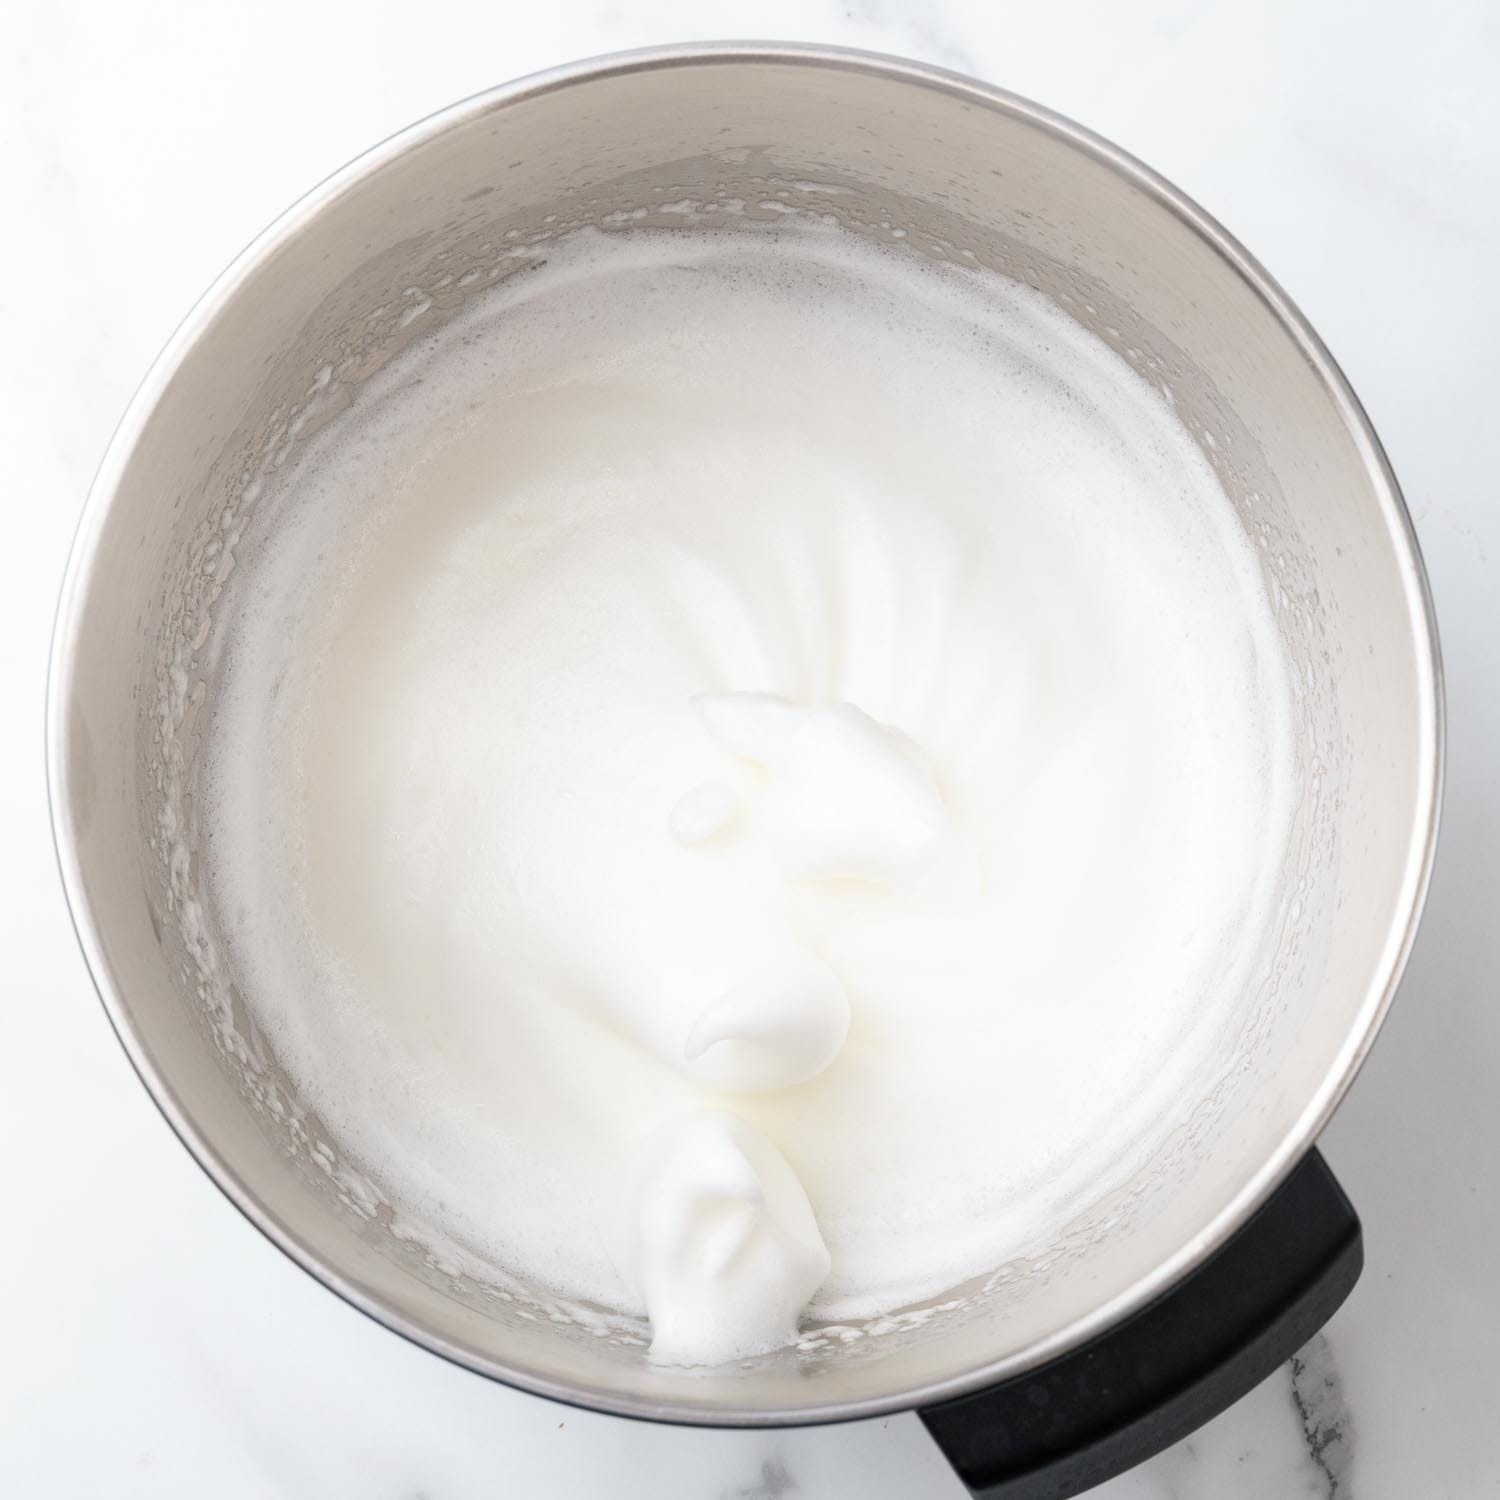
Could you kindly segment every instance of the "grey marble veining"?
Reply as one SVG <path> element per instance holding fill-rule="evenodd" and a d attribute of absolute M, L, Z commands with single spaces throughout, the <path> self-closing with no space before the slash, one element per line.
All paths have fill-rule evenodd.
<path fill-rule="evenodd" d="M 1351 1489 L 1355 1450 L 1355 1428 L 1330 1340 L 1325 1334 L 1319 1334 L 1291 1360 L 1288 1369 L 1291 1399 L 1311 1465 L 1321 1479 L 1329 1500 Z"/>
<path fill-rule="evenodd" d="M 1500 1494 L 1495 1345 L 1500 1339 L 1500 1132 L 1492 1099 L 1500 1064 L 1500 925 L 1494 918 L 1500 716 L 1496 655 L 1500 500 L 1490 448 L 1500 371 L 1500 13 L 1482 0 L 1233 4 L 1194 0 L 1079 0 L 1032 8 L 970 0 L 674 0 L 533 6 L 462 0 L 213 4 L 14 0 L 0 23 L 0 178 L 8 211 L 0 267 L 7 546 L 0 550 L 0 627 L 7 682 L 3 773 L 8 1001 L 0 1010 L 0 1176 L 8 1211 L 0 1248 L 7 1316 L 0 1340 L 0 1493 L 123 1500 L 467 1500 L 543 1496 L 647 1500 L 960 1500 L 962 1491 L 913 1417 L 785 1433 L 674 1431 L 574 1412 L 495 1387 L 402 1343 L 331 1298 L 253 1233 L 192 1165 L 135 1082 L 92 997 L 54 877 L 42 785 L 38 711 L 55 586 L 90 473 L 135 382 L 187 304 L 244 242 L 309 184 L 407 121 L 488 84 L 579 55 L 699 36 L 786 36 L 906 53 L 989 78 L 1080 118 L 1169 174 L 1246 240 L 1305 307 L 1364 397 L 1405 485 L 1433 577 L 1447 662 L 1452 732 L 1445 836 L 1424 930 L 1386 1034 L 1323 1144 L 1366 1223 L 1368 1270 L 1350 1302 L 1294 1362 L 1188 1441 L 1096 1493 L 1107 1500 L 1469 1500 Z"/>

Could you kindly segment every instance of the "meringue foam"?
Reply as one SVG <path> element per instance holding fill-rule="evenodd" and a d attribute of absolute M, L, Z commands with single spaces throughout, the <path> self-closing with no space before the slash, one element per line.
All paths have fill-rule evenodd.
<path fill-rule="evenodd" d="M 1040 1248 L 1179 1123 L 1197 1077 L 1227 1057 L 1241 1000 L 1263 964 L 1294 791 L 1287 672 L 1257 561 L 1214 474 L 1159 392 L 1042 295 L 990 274 L 933 265 L 829 229 L 572 235 L 389 364 L 286 465 L 230 587 L 232 618 L 201 784 L 211 892 L 247 1005 L 310 1108 L 411 1223 L 550 1293 L 651 1320 L 656 1359 L 706 1365 L 787 1344 L 811 1321 L 874 1319 Z"/>

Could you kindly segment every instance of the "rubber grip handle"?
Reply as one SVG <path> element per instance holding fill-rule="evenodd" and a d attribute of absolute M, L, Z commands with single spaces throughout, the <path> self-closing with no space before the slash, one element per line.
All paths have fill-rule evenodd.
<path fill-rule="evenodd" d="M 1142 1462 L 1192 1432 L 1259 1384 L 1319 1330 L 1352 1289 L 1364 1264 L 1359 1218 L 1320 1155 L 1313 1149 L 1253 1217 L 1206 1262 L 1151 1304 L 1088 1344 L 1021 1377 L 920 1411 L 919 1415 L 959 1476 L 980 1500 L 1067 1500 Z"/>

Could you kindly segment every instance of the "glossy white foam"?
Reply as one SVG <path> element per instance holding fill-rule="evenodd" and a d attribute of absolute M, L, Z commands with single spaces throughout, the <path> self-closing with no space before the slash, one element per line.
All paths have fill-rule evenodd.
<path fill-rule="evenodd" d="M 948 839 L 951 821 L 923 750 L 899 730 L 878 723 L 852 703 L 802 707 L 770 694 L 742 692 L 701 696 L 695 704 L 717 741 L 733 753 L 755 761 L 767 770 L 770 780 L 759 801 L 763 834 L 784 874 L 793 879 L 856 879 L 896 885 L 929 868 Z"/>
<path fill-rule="evenodd" d="M 705 1110 L 674 1118 L 645 1148 L 627 1199 L 628 1238 L 621 1258 L 622 1268 L 644 1302 L 652 1325 L 652 1357 L 676 1365 L 717 1363 L 763 1352 L 794 1340 L 802 1310 L 829 1272 L 830 1259 L 803 1188 L 786 1160 L 765 1137 L 731 1113 Z"/>
<path fill-rule="evenodd" d="M 639 1313 L 648 1292 L 620 1254 L 618 1191 L 665 1132 L 704 1107 L 732 1113 L 805 1188 L 832 1262 L 810 1312 L 850 1320 L 931 1296 L 1047 1241 L 1184 1115 L 1259 974 L 1293 785 L 1283 664 L 1255 564 L 1212 473 L 1157 393 L 1047 301 L 995 278 L 936 269 L 836 235 L 789 231 L 748 236 L 576 236 L 380 375 L 287 473 L 273 530 L 236 578 L 238 617 L 204 783 L 212 887 L 249 1007 L 326 1125 L 414 1221 L 556 1291 Z M 755 1341 L 698 1301 L 704 1355 Z M 882 829 L 858 817 L 874 801 L 893 810 Z"/>

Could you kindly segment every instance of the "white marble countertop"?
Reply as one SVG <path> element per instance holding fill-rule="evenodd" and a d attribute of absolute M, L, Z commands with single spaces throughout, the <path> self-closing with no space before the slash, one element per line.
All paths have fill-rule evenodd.
<path fill-rule="evenodd" d="M 1434 581 L 1450 684 L 1451 739 L 1446 830 L 1426 921 L 1398 1004 L 1374 1057 L 1325 1138 L 1325 1151 L 1365 1219 L 1368 1269 L 1350 1301 L 1301 1359 L 1179 1448 L 1096 1493 L 1111 1500 L 1473 1500 L 1500 1493 L 1496 1344 L 1500 1342 L 1500 1004 L 1496 1004 L 1500 732 L 1500 499 L 1492 441 L 1500 377 L 1500 11 L 1487 1 L 1075 0 L 1029 7 L 972 0 L 638 0 L 634 3 L 342 0 L 131 0 L 11 0 L 0 23 L 0 181 L 9 229 L 0 238 L 0 402 L 6 444 L 0 614 L 6 687 L 0 769 L 7 994 L 0 1008 L 0 1290 L 0 1490 L 9 1495 L 169 1500 L 477 1500 L 505 1496 L 609 1497 L 613 1500 L 939 1500 L 963 1493 L 913 1416 L 836 1429 L 761 1434 L 666 1430 L 583 1414 L 486 1383 L 392 1337 L 321 1289 L 243 1222 L 176 1142 L 124 1061 L 76 953 L 49 847 L 39 713 L 54 592 L 92 470 L 137 379 L 192 298 L 248 239 L 301 191 L 371 142 L 454 98 L 530 70 L 603 50 L 707 36 L 772 36 L 853 44 L 935 60 L 1040 99 L 1115 138 L 1194 194 L 1260 254 L 1323 333 L 1366 403 L 1405 485 Z"/>

